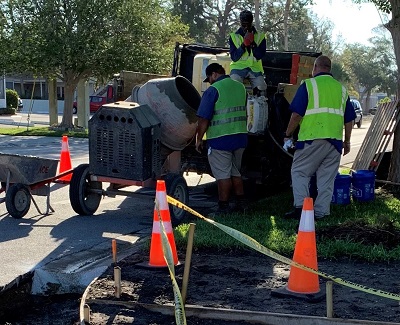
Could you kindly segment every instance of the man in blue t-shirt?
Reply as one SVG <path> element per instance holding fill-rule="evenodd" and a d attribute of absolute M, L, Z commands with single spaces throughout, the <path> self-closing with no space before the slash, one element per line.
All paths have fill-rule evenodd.
<path fill-rule="evenodd" d="M 350 152 L 350 139 L 355 117 L 356 117 L 354 109 L 350 102 L 347 91 L 339 82 L 334 79 L 331 73 L 331 60 L 326 56 L 319 56 L 315 61 L 311 79 L 306 79 L 298 89 L 290 106 L 292 113 L 285 135 L 285 142 L 291 138 L 296 129 L 300 124 L 300 129 L 291 171 L 294 202 L 294 210 L 286 214 L 285 217 L 299 219 L 301 215 L 304 198 L 310 196 L 309 186 L 311 177 L 316 175 L 318 193 L 314 205 L 315 218 L 319 219 L 329 215 L 335 177 L 337 176 L 342 150 L 344 156 Z M 343 124 L 344 126 L 344 142 L 343 139 Z"/>
<path fill-rule="evenodd" d="M 246 108 L 247 96 L 245 88 L 242 83 L 232 80 L 225 72 L 224 68 L 219 63 L 213 63 L 206 67 L 206 78 L 203 82 L 209 82 L 211 85 L 203 94 L 197 115 L 199 117 L 196 138 L 196 150 L 200 152 L 203 146 L 203 138 L 206 134 L 207 142 L 207 151 L 208 159 L 213 175 L 217 181 L 219 202 L 217 211 L 214 215 L 222 214 L 231 212 L 229 201 L 231 191 L 233 188 L 236 198 L 235 210 L 243 213 L 245 200 L 242 177 L 240 173 L 242 156 L 247 145 Z"/>

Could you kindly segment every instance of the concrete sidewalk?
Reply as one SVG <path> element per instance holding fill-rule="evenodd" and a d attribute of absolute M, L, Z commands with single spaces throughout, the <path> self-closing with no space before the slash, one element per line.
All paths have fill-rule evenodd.
<path fill-rule="evenodd" d="M 31 127 L 38 126 L 50 126 L 49 119 L 50 119 L 48 114 L 30 114 L 23 112 L 19 112 L 14 115 L 0 115 L 0 125 L 21 126 L 27 126 Z M 62 119 L 62 115 L 58 115 L 58 119 L 60 123 Z"/>

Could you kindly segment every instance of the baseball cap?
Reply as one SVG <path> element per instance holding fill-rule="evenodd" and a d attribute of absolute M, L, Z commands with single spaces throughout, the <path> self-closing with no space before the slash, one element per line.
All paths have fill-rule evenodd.
<path fill-rule="evenodd" d="M 220 64 L 216 63 L 210 63 L 212 64 L 208 65 L 205 71 L 206 75 L 206 78 L 202 81 L 205 82 L 209 82 L 209 78 L 213 72 L 221 72 L 221 70 L 224 71 L 224 69 Z"/>
<path fill-rule="evenodd" d="M 253 21 L 253 14 L 248 10 L 243 10 L 240 14 L 240 16 L 239 17 L 241 22 L 243 22 L 252 23 Z"/>

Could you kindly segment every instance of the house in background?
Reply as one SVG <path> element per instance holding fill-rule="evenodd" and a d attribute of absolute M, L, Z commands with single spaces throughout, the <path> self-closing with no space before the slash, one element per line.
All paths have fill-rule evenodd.
<path fill-rule="evenodd" d="M 48 83 L 46 78 L 36 78 L 31 74 L 14 74 L 5 76 L 5 88 L 15 90 L 19 95 L 23 102 L 25 109 L 32 107 L 32 112 L 42 113 L 50 111 L 48 101 L 49 96 L 48 91 Z M 59 113 L 63 113 L 64 103 L 64 82 L 60 80 L 57 80 L 57 89 L 58 109 Z M 95 87 L 95 79 L 89 79 L 89 94 L 93 94 Z"/>

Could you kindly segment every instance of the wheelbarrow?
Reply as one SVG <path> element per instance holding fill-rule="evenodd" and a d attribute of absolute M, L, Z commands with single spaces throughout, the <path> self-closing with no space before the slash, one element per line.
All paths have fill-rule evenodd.
<path fill-rule="evenodd" d="M 33 156 L 28 156 L 13 154 L 8 154 L 0 153 L 0 178 L 1 184 L 0 193 L 5 192 L 5 197 L 0 198 L 0 203 L 5 202 L 8 213 L 13 217 L 18 219 L 23 217 L 28 213 L 32 200 L 39 214 L 46 215 L 54 211 L 50 204 L 50 183 L 54 182 L 58 179 L 73 172 L 72 169 L 56 175 L 58 162 L 60 160 L 44 158 Z M 46 205 L 46 211 L 42 213 L 32 195 L 47 196 Z"/>

